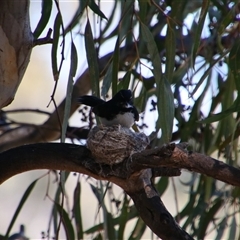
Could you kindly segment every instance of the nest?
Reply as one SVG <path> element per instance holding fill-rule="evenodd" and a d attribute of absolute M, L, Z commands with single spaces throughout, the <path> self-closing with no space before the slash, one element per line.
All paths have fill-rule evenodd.
<path fill-rule="evenodd" d="M 142 133 L 138 133 L 134 132 L 128 128 L 123 127 L 119 125 L 112 126 L 108 127 L 100 125 L 93 128 L 90 132 L 87 141 L 87 147 L 91 152 L 96 162 L 111 165 L 119 163 L 128 158 L 135 153 L 143 151 L 147 147 L 149 143 L 149 139 L 146 135 Z"/>

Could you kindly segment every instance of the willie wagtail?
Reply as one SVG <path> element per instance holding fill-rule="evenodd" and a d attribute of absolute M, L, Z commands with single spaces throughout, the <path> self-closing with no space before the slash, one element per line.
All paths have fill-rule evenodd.
<path fill-rule="evenodd" d="M 92 111 L 96 114 L 95 115 L 99 116 L 101 123 L 106 126 L 118 125 L 119 124 L 124 127 L 131 128 L 134 123 L 134 122 L 139 120 L 139 114 L 137 110 L 133 104 L 132 95 L 132 91 L 130 90 L 121 90 L 115 95 L 114 95 L 112 99 L 108 101 L 105 101 L 95 96 L 87 96 L 89 95 L 78 97 L 78 102 L 86 105 L 92 107 Z"/>

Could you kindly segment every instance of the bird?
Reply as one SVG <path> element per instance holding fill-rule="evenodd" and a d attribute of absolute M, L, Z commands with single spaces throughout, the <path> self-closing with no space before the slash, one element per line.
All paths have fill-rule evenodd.
<path fill-rule="evenodd" d="M 121 125 L 122 127 L 131 128 L 135 122 L 139 120 L 139 114 L 136 108 L 133 104 L 133 100 L 132 91 L 124 89 L 116 93 L 109 101 L 105 101 L 95 96 L 84 95 L 78 98 L 78 102 L 85 105 L 92 107 L 93 113 L 100 118 L 101 123 L 106 126 Z"/>
<path fill-rule="evenodd" d="M 25 231 L 25 228 L 23 224 L 20 225 L 20 229 L 19 233 L 16 233 L 12 235 L 7 239 L 9 240 L 29 240 L 29 238 L 28 238 L 24 235 Z"/>

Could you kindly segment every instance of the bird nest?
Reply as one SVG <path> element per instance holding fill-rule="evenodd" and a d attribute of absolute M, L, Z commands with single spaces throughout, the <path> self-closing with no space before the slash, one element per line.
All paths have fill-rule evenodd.
<path fill-rule="evenodd" d="M 135 153 L 143 151 L 147 147 L 149 143 L 149 139 L 144 133 L 140 133 L 134 132 L 128 128 L 123 127 L 119 125 L 116 125 L 108 127 L 100 125 L 94 127 L 90 132 L 87 141 L 87 147 L 91 152 L 96 162 L 111 165 L 119 163 L 128 158 Z"/>

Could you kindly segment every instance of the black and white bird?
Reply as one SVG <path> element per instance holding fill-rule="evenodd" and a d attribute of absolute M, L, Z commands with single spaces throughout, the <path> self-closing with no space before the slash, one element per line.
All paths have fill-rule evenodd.
<path fill-rule="evenodd" d="M 115 95 L 114 95 L 112 99 L 108 101 L 105 101 L 95 96 L 90 96 L 88 95 L 82 96 L 78 98 L 78 102 L 86 105 L 92 107 L 92 111 L 99 117 L 102 124 L 106 126 L 118 125 L 120 124 L 121 126 L 129 128 L 133 126 L 134 122 L 139 120 L 139 114 L 137 110 L 133 104 L 132 94 L 132 90 L 121 90 Z"/>

